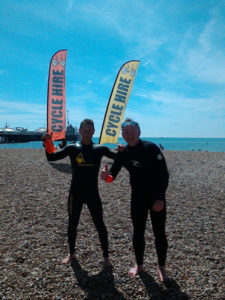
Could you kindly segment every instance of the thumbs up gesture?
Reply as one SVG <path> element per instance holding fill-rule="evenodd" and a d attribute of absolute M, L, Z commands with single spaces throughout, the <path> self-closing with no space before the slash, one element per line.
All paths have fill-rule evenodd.
<path fill-rule="evenodd" d="M 101 172 L 100 174 L 100 178 L 103 180 L 107 180 L 106 179 L 109 174 L 108 169 L 108 165 L 105 165 L 105 166 Z"/>
<path fill-rule="evenodd" d="M 101 179 L 107 181 L 105 182 L 109 182 L 109 183 L 113 181 L 113 177 L 109 174 L 108 167 L 108 165 L 105 165 L 104 169 L 101 171 L 100 176 Z"/>

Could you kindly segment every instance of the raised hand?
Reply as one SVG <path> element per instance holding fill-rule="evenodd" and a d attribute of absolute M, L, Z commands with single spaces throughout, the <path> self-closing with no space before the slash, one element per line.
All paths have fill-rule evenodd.
<path fill-rule="evenodd" d="M 46 134 L 42 136 L 43 144 L 43 145 L 45 149 L 48 154 L 51 154 L 55 152 L 55 148 L 53 143 L 51 139 L 51 135 L 47 134 Z"/>
<path fill-rule="evenodd" d="M 118 144 L 116 149 L 114 150 L 121 152 L 123 152 L 125 148 L 125 145 L 121 144 Z"/>

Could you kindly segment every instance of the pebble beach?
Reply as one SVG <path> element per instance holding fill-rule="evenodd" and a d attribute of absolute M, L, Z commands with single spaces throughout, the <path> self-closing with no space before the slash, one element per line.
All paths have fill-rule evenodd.
<path fill-rule="evenodd" d="M 79 224 L 76 247 L 76 259 L 72 265 L 62 265 L 61 260 L 68 253 L 67 234 L 67 200 L 71 177 L 70 163 L 68 158 L 56 162 L 48 163 L 43 149 L 0 149 L 0 261 L 0 299 L 58 299 L 128 299 L 169 299 L 210 299 L 225 300 L 225 234 L 224 210 L 225 190 L 225 152 L 164 151 L 170 175 L 170 180 L 167 192 L 167 223 L 166 230 L 169 244 L 167 262 L 167 270 L 171 280 L 167 285 L 159 282 L 157 272 L 157 261 L 151 224 L 149 218 L 146 231 L 145 271 L 134 278 L 128 277 L 127 270 L 134 265 L 134 255 L 132 247 L 132 226 L 130 216 L 130 191 L 128 172 L 123 168 L 115 181 L 109 184 L 99 180 L 99 189 L 102 201 L 105 221 L 109 236 L 110 256 L 113 267 L 111 271 L 106 272 L 102 271 L 102 253 L 98 237 L 88 210 L 84 204 Z M 102 168 L 106 163 L 110 166 L 112 160 L 103 157 Z"/>

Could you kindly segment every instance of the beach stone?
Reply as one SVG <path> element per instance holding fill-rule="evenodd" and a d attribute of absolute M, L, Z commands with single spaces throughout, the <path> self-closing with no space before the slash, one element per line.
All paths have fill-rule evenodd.
<path fill-rule="evenodd" d="M 61 260 L 68 251 L 67 238 L 67 198 L 71 180 L 70 162 L 67 158 L 52 164 L 48 163 L 43 149 L 0 149 L 1 166 L 0 171 L 0 213 L 1 223 L 0 228 L 2 261 L 0 265 L 1 299 L 154 299 L 196 299 L 221 300 L 224 296 L 224 281 L 221 275 L 224 270 L 224 214 L 225 174 L 225 153 L 181 151 L 164 151 L 170 175 L 170 180 L 167 192 L 167 225 L 166 229 L 169 247 L 167 261 L 167 269 L 174 282 L 169 286 L 159 283 L 157 275 L 157 261 L 150 219 L 147 223 L 145 257 L 146 277 L 128 278 L 127 271 L 134 263 L 134 255 L 132 245 L 132 223 L 130 217 L 130 193 L 129 177 L 126 170 L 122 169 L 115 181 L 109 185 L 99 179 L 99 190 L 103 205 L 104 217 L 109 236 L 110 256 L 113 266 L 112 272 L 102 275 L 102 253 L 97 233 L 86 205 L 83 208 L 78 228 L 76 250 L 79 266 L 75 270 L 69 265 L 65 266 L 61 264 Z M 56 168 L 57 164 L 66 165 L 65 172 Z M 102 168 L 109 159 L 103 157 Z"/>

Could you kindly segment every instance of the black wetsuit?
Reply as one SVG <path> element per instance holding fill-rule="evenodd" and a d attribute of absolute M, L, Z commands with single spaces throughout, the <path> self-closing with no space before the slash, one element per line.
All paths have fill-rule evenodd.
<path fill-rule="evenodd" d="M 169 175 L 164 157 L 159 148 L 154 144 L 140 139 L 138 144 L 134 147 L 126 146 L 124 152 L 118 152 L 114 162 L 110 170 L 110 172 L 115 179 L 122 166 L 123 166 L 129 171 L 130 177 L 130 183 L 132 188 L 131 201 L 131 216 L 133 224 L 133 243 L 137 264 L 139 265 L 143 264 L 143 260 L 145 244 L 144 234 L 145 230 L 148 213 L 149 210 L 155 239 L 155 243 L 158 259 L 159 266 L 164 266 L 165 264 L 168 244 L 165 233 L 166 211 L 165 193 L 167 188 Z M 154 200 L 164 200 L 164 209 L 159 212 L 153 212 L 152 207 Z"/>
<path fill-rule="evenodd" d="M 70 254 L 74 253 L 77 230 L 78 225 L 83 203 L 86 203 L 90 212 L 99 235 L 104 257 L 108 257 L 108 237 L 106 228 L 103 219 L 102 205 L 98 190 L 98 174 L 102 157 L 105 156 L 114 159 L 116 154 L 105 146 L 92 144 L 88 145 L 89 146 L 72 144 L 65 147 L 61 150 L 52 154 L 46 153 L 48 161 L 54 161 L 69 156 L 70 158 L 72 169 L 72 178 L 68 201 L 68 212 L 69 216 L 68 233 L 68 239 L 70 251 Z"/>

